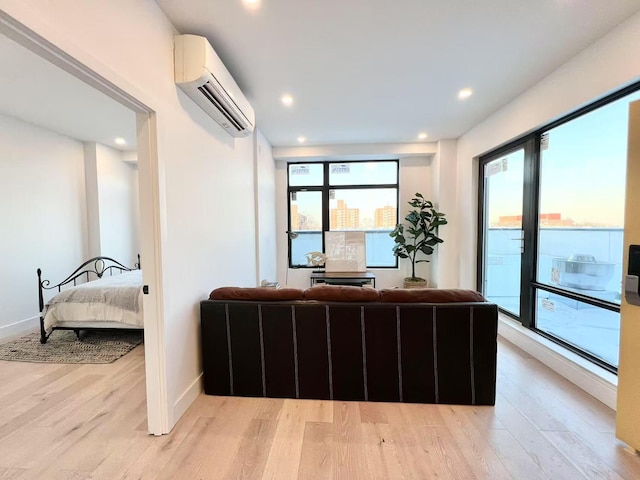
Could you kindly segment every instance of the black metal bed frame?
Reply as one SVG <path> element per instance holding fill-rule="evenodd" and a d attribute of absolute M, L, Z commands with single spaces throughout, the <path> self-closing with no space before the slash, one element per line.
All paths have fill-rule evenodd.
<path fill-rule="evenodd" d="M 98 329 L 101 330 L 114 330 L 111 328 L 96 328 L 82 327 L 84 328 L 54 326 L 47 336 L 44 326 L 44 320 L 43 311 L 45 306 L 44 301 L 44 290 L 48 290 L 57 289 L 60 293 L 63 286 L 72 283 L 75 287 L 79 278 L 86 275 L 86 282 L 91 281 L 91 274 L 95 275 L 99 280 L 107 271 L 111 276 L 116 269 L 120 274 L 124 271 L 133 271 L 141 268 L 140 257 L 138 253 L 138 262 L 131 268 L 125 266 L 119 262 L 109 257 L 103 256 L 97 256 L 86 261 L 81 265 L 63 281 L 55 285 L 50 285 L 50 280 L 42 280 L 41 275 L 41 269 L 37 268 L 39 298 L 40 326 L 40 332 L 41 334 L 40 343 L 45 344 L 52 333 L 56 330 L 73 330 L 80 340 L 80 330 Z"/>

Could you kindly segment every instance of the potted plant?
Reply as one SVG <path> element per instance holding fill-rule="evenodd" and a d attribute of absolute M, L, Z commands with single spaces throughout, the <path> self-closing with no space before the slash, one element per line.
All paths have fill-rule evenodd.
<path fill-rule="evenodd" d="M 408 258 L 411 262 L 411 276 L 404 279 L 404 288 L 418 288 L 427 286 L 427 280 L 416 276 L 415 269 L 416 263 L 429 262 L 427 258 L 419 259 L 420 255 L 428 257 L 434 253 L 435 246 L 443 241 L 438 235 L 439 227 L 448 223 L 445 218 L 445 214 L 437 211 L 432 202 L 424 199 L 423 195 L 416 193 L 414 198 L 408 202 L 413 209 L 404 217 L 409 225 L 398 224 L 389 235 L 396 241 L 392 251 L 397 258 Z"/>

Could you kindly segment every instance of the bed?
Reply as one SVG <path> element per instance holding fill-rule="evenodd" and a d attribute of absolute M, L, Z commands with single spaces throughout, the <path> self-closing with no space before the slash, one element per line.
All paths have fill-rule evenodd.
<path fill-rule="evenodd" d="M 81 330 L 103 329 L 143 329 L 142 300 L 142 280 L 139 257 L 136 266 L 130 268 L 109 257 L 99 256 L 86 261 L 61 282 L 54 285 L 48 280 L 43 280 L 41 269 L 37 268 L 39 295 L 41 344 L 45 344 L 54 330 L 74 330 L 79 339 Z M 58 290 L 56 294 L 45 303 L 44 299 L 46 290 Z"/>

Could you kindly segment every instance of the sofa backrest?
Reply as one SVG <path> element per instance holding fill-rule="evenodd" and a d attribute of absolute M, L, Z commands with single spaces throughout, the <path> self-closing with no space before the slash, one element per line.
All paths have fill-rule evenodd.
<path fill-rule="evenodd" d="M 485 298 L 478 292 L 472 290 L 427 288 L 423 289 L 384 289 L 380 290 L 351 286 L 318 285 L 305 290 L 293 288 L 282 288 L 278 289 L 261 287 L 254 288 L 246 287 L 226 287 L 218 288 L 212 291 L 209 298 L 213 300 L 258 301 L 302 301 L 300 300 L 331 302 L 350 302 L 354 303 L 367 302 L 398 303 L 433 303 L 486 302 Z"/>
<path fill-rule="evenodd" d="M 244 301 L 218 299 L 201 301 L 201 331 L 205 392 L 209 394 L 347 400 L 397 401 L 411 402 L 491 405 L 495 402 L 497 306 L 490 302 L 406 303 L 387 303 L 379 301 Z"/>

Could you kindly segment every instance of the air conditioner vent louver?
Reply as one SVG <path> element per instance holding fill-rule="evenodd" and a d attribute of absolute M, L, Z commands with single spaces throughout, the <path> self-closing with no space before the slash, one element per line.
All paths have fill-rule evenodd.
<path fill-rule="evenodd" d="M 253 110 L 235 82 L 209 43 L 206 38 L 193 35 L 180 35 L 175 38 L 175 83 L 188 95 L 208 114 L 214 119 L 231 135 L 235 137 L 246 137 L 253 132 L 255 119 Z"/>
<path fill-rule="evenodd" d="M 211 103 L 214 104 L 227 119 L 239 132 L 242 128 L 232 117 L 225 109 L 221 103 L 213 88 L 211 88 L 211 85 L 208 81 L 206 84 L 198 88 L 206 98 L 208 98 Z"/>

